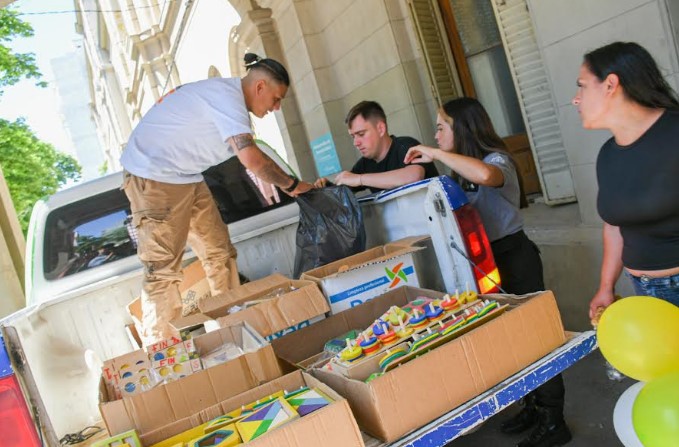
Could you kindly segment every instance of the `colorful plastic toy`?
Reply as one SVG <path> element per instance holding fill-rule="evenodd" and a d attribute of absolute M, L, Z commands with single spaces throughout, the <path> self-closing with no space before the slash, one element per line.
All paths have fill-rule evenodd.
<path fill-rule="evenodd" d="M 223 428 L 204 435 L 191 441 L 187 445 L 187 447 L 232 447 L 241 444 L 241 439 L 236 429 L 235 425 L 231 424 Z"/>
<path fill-rule="evenodd" d="M 351 341 L 347 338 L 346 343 L 347 347 L 343 350 L 342 350 L 340 354 L 340 358 L 345 361 L 352 361 L 362 356 L 363 352 L 360 346 L 355 346 L 351 345 Z"/>
<path fill-rule="evenodd" d="M 287 402 L 296 410 L 300 417 L 304 416 L 328 405 L 332 400 L 317 389 L 307 389 L 303 392 L 286 398 Z"/>
<path fill-rule="evenodd" d="M 432 302 L 427 307 L 425 313 L 427 319 L 431 322 L 437 321 L 441 319 L 445 316 L 442 308 L 438 306 L 434 306 Z"/>
<path fill-rule="evenodd" d="M 363 353 L 367 356 L 371 355 L 378 351 L 381 347 L 381 342 L 374 336 L 373 336 L 361 341 L 359 344 L 361 348 Z"/>
<path fill-rule="evenodd" d="M 378 364 L 380 369 L 383 370 L 392 362 L 401 357 L 407 354 L 407 350 L 403 348 L 399 348 L 391 352 L 387 351 L 387 354 L 380 359 Z"/>
<path fill-rule="evenodd" d="M 91 446 L 94 447 L 115 447 L 124 445 L 128 445 L 131 447 L 142 447 L 141 442 L 135 430 L 131 430 L 126 432 L 119 434 L 103 440 L 98 441 Z"/>
<path fill-rule="evenodd" d="M 257 410 L 250 415 L 237 422 L 236 426 L 244 442 L 248 442 L 260 436 L 269 430 L 300 416 L 289 403 L 281 397 L 273 402 Z"/>

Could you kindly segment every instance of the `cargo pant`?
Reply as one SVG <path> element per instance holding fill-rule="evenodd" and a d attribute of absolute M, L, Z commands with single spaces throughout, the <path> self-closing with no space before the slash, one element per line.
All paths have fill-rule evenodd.
<path fill-rule="evenodd" d="M 231 243 L 227 227 L 223 222 L 210 191 L 205 182 L 186 184 L 169 184 L 142 178 L 125 172 L 122 186 L 131 204 L 132 222 L 137 232 L 137 253 L 144 267 L 142 298 L 142 331 L 140 335 L 145 346 L 175 334 L 169 322 L 182 314 L 182 303 L 178 286 L 182 279 L 181 262 L 187 241 L 201 262 L 213 295 L 221 294 L 239 284 L 235 249 Z"/>

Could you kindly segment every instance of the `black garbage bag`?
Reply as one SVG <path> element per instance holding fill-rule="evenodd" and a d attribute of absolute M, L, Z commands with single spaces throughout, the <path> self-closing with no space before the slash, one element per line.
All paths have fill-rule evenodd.
<path fill-rule="evenodd" d="M 362 213 L 357 200 L 350 188 L 343 186 L 331 186 L 320 189 L 315 189 L 295 198 L 300 208 L 299 223 L 296 238 L 296 251 L 294 277 L 299 278 L 302 273 L 309 270 L 360 252 L 365 250 L 366 236 Z"/>

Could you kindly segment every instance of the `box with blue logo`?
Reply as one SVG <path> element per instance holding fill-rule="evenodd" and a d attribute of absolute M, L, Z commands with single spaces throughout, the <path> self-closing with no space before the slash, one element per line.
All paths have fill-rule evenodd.
<path fill-rule="evenodd" d="M 386 292 L 405 285 L 416 287 L 420 286 L 414 254 L 424 248 L 415 245 L 423 239 L 419 237 L 405 239 L 391 242 L 339 260 L 303 273 L 300 279 L 314 281 L 319 284 L 331 307 L 331 314 L 335 314 L 359 305 Z"/>

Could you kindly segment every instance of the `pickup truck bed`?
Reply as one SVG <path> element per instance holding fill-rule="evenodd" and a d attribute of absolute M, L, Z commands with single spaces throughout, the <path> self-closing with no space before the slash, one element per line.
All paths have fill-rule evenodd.
<path fill-rule="evenodd" d="M 588 331 L 581 333 L 571 333 L 568 342 L 494 387 L 415 431 L 392 443 L 386 444 L 364 433 L 363 436 L 366 447 L 442 447 L 473 429 L 520 399 L 530 392 L 593 352 L 597 347 L 595 331 Z M 88 446 L 100 439 L 104 439 L 106 435 L 102 433 L 76 446 Z M 104 427 L 102 421 L 98 425 Z"/>

